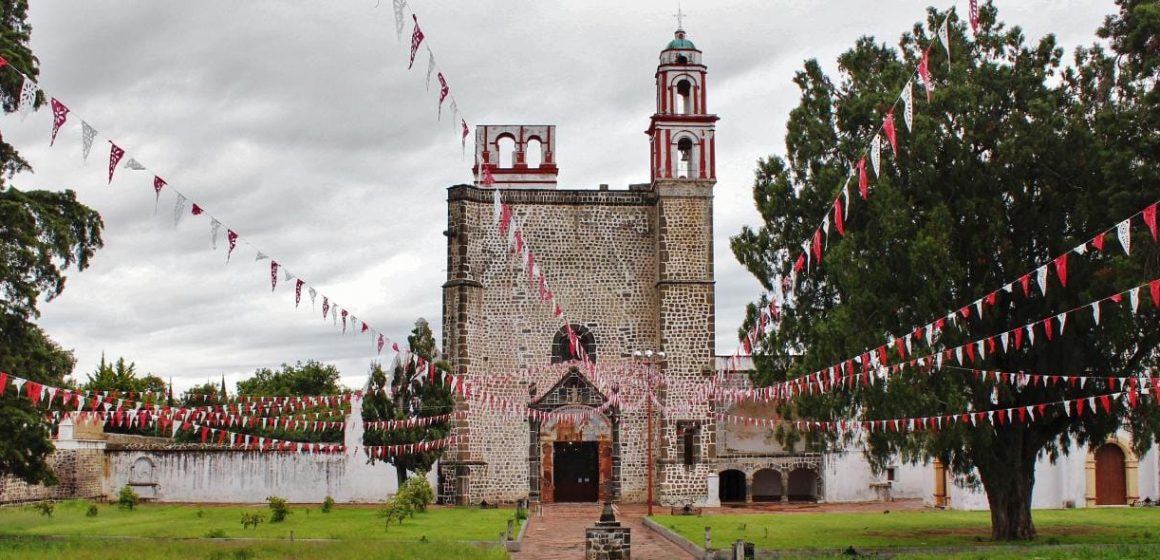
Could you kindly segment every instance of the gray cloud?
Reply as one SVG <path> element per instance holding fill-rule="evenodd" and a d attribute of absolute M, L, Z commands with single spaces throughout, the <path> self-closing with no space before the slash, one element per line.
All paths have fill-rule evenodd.
<path fill-rule="evenodd" d="M 216 252 L 209 250 L 209 219 L 186 215 L 175 229 L 172 217 L 173 192 L 164 192 L 155 214 L 150 173 L 119 169 L 113 186 L 104 185 L 108 145 L 100 139 L 86 165 L 80 158 L 79 121 L 82 117 L 260 249 L 394 339 L 404 340 L 416 316 L 425 316 L 438 329 L 445 262 L 445 187 L 470 180 L 470 155 L 462 157 L 456 123 L 436 120 L 436 94 L 425 90 L 426 53 L 407 72 L 407 37 L 397 42 L 389 2 L 211 1 L 192 3 L 143 0 L 43 0 L 32 5 L 33 47 L 42 64 L 41 86 L 75 110 L 54 149 L 47 148 L 51 116 L 46 109 L 26 119 L 2 117 L 6 138 L 18 146 L 37 170 L 14 181 L 19 188 L 73 188 L 106 219 L 106 246 L 89 271 L 71 276 L 64 296 L 43 306 L 42 326 L 78 355 L 80 377 L 93 368 L 102 351 L 136 361 L 140 369 L 173 378 L 179 388 L 225 376 L 231 384 L 259 368 L 313 358 L 337 364 L 350 384 L 359 384 L 374 353 L 368 336 L 342 335 L 305 299 L 295 310 L 291 282 L 270 293 L 267 262 L 254 263 L 252 250 L 243 245 L 226 266 L 223 238 Z M 672 2 L 543 2 L 490 0 L 449 4 L 413 2 L 435 55 L 469 123 L 557 123 L 562 186 L 588 188 L 607 182 L 615 188 L 647 180 L 648 145 L 642 132 L 653 109 L 653 76 L 658 54 L 674 29 Z M 785 118 L 798 99 L 791 77 L 804 58 L 816 58 L 832 71 L 835 57 L 864 34 L 891 44 L 925 14 L 925 1 L 886 2 L 686 2 L 686 27 L 710 66 L 709 102 L 719 121 L 719 176 L 715 204 L 719 351 L 730 352 L 744 305 L 759 293 L 759 285 L 731 259 L 727 237 L 757 218 L 750 199 L 756 159 L 782 150 Z M 1000 2 L 1005 21 L 1023 26 L 1030 38 L 1054 31 L 1068 48 L 1089 43 L 1111 0 Z"/>

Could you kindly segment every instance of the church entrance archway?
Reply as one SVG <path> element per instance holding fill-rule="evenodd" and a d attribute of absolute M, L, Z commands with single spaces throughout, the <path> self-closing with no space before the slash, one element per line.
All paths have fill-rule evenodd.
<path fill-rule="evenodd" d="M 615 408 L 603 406 L 609 401 L 576 367 L 572 367 L 549 391 L 531 404 L 529 464 L 529 499 L 542 502 L 595 502 L 604 499 L 619 500 L 619 423 Z M 534 394 L 534 385 L 529 392 Z"/>
<path fill-rule="evenodd" d="M 746 500 L 746 479 L 745 475 L 741 470 L 724 470 L 719 475 L 719 499 L 721 502 L 744 503 Z"/>
<path fill-rule="evenodd" d="M 1123 505 L 1127 503 L 1127 496 L 1126 465 L 1124 452 L 1115 443 L 1107 443 L 1098 448 L 1095 454 L 1096 494 L 1096 505 Z"/>

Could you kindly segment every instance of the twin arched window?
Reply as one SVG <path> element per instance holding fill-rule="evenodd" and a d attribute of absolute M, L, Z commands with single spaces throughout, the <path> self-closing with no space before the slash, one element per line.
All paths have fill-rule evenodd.
<path fill-rule="evenodd" d="M 551 364 L 581 360 L 584 355 L 588 361 L 595 362 L 597 357 L 595 337 L 593 333 L 582 325 L 572 324 L 561 328 L 554 337 L 551 350 Z"/>

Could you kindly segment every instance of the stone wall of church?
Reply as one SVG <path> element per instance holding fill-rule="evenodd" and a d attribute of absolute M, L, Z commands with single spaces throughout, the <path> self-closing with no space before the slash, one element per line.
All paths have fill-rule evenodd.
<path fill-rule="evenodd" d="M 102 448 L 56 449 L 47 458 L 47 462 L 57 477 L 58 483 L 50 486 L 26 483 L 13 476 L 0 476 L 0 503 L 14 503 L 30 501 L 98 497 L 103 495 L 104 454 Z"/>
<path fill-rule="evenodd" d="M 595 337 L 600 371 L 621 383 L 623 400 L 641 403 L 645 378 L 629 372 L 640 368 L 624 355 L 636 349 L 659 348 L 655 195 L 645 191 L 503 190 L 503 200 L 513 207 L 514 217 L 568 320 L 589 330 Z M 494 227 L 492 191 L 462 186 L 450 189 L 449 204 L 448 282 L 445 286 L 444 348 L 458 372 L 493 394 L 522 404 L 529 401 L 528 385 L 534 383 L 538 399 L 568 371 L 563 367 L 549 367 L 553 339 L 563 324 L 528 281 L 527 272 Z M 528 496 L 528 423 L 521 411 L 507 415 L 472 402 L 460 405 L 469 412 L 460 429 L 467 442 L 447 458 L 460 461 L 471 471 L 468 501 L 513 500 Z M 622 500 L 642 501 L 645 494 L 645 414 L 628 409 L 621 419 L 620 462 Z M 702 321 L 712 316 L 712 300 L 682 296 Z M 478 305 L 470 292 L 478 290 Z"/>

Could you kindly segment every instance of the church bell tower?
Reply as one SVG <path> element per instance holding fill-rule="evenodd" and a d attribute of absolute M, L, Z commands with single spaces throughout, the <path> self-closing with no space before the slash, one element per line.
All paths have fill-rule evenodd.
<path fill-rule="evenodd" d="M 674 38 L 661 53 L 656 75 L 656 112 L 651 118 L 647 132 L 651 142 L 651 178 L 654 184 L 658 181 L 671 179 L 701 181 L 710 189 L 715 182 L 715 142 L 714 129 L 717 116 L 708 113 L 706 89 L 707 68 L 702 63 L 702 54 L 687 37 L 684 29 L 677 29 Z"/>

